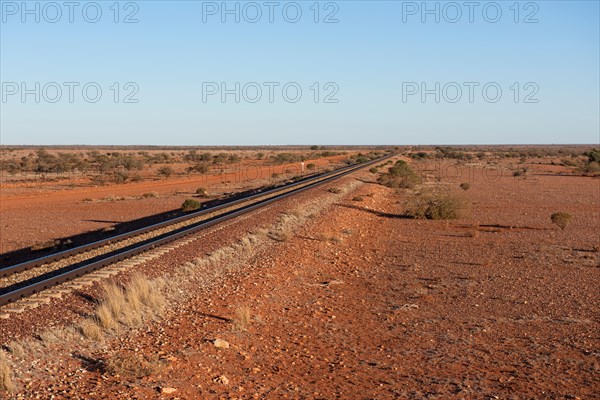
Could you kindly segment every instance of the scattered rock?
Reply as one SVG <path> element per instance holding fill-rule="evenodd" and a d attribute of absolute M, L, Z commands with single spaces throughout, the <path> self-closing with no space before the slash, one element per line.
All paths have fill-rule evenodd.
<path fill-rule="evenodd" d="M 166 387 L 162 388 L 161 389 L 161 393 L 166 394 L 172 394 L 176 392 L 177 390 L 176 388 Z"/>
<path fill-rule="evenodd" d="M 213 379 L 214 382 L 219 383 L 224 385 L 228 385 L 229 383 L 229 379 L 224 375 L 222 375 Z"/>
<path fill-rule="evenodd" d="M 213 345 L 217 348 L 224 349 L 228 349 L 230 346 L 228 342 L 224 340 L 218 338 L 213 341 Z"/>

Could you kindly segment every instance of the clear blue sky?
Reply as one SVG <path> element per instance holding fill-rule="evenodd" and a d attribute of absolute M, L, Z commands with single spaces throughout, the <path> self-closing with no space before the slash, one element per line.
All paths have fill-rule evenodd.
<path fill-rule="evenodd" d="M 256 9 L 240 1 L 240 24 L 234 21 L 235 15 L 221 15 L 221 1 L 156 1 L 120 2 L 119 23 L 115 23 L 114 1 L 98 1 L 102 14 L 97 24 L 84 20 L 83 1 L 74 10 L 71 24 L 68 7 L 60 6 L 62 15 L 56 24 L 57 10 L 39 1 L 39 23 L 22 9 L 21 1 L 1 1 L 0 69 L 1 90 L 1 144 L 154 144 L 158 145 L 323 144 L 600 143 L 599 1 L 554 1 L 520 2 L 515 9 L 513 1 L 481 2 L 471 10 L 458 0 L 459 10 L 448 2 L 427 2 L 427 8 L 439 7 L 439 23 L 433 14 L 423 14 L 422 2 L 380 1 L 319 2 L 319 22 L 315 24 L 315 1 L 297 1 L 303 15 L 296 24 L 285 20 L 294 20 L 297 7 L 281 1 L 274 7 L 273 22 L 269 21 L 269 7 L 258 1 L 262 15 L 255 24 L 248 21 L 256 17 Z M 240 81 L 240 103 L 230 93 L 223 103 L 219 93 L 209 96 L 205 82 L 225 83 L 231 90 Z M 96 93 L 90 88 L 87 101 L 82 95 L 82 86 L 93 81 L 103 90 L 98 103 L 91 102 Z M 302 97 L 296 102 L 287 101 L 296 96 L 292 86 L 285 100 L 281 87 L 293 81 L 302 89 Z M 123 103 L 124 98 L 136 86 L 123 87 L 129 81 L 138 86 L 137 103 Z M 263 96 L 254 104 L 255 88 L 250 84 L 244 94 L 241 88 L 250 81 L 259 83 Z M 421 98 L 421 83 L 434 92 L 436 82 L 440 84 L 438 104 L 433 92 Z M 64 82 L 75 82 L 72 104 Z M 269 102 L 269 89 L 263 82 L 275 82 L 273 102 Z M 324 96 L 336 91 L 337 103 L 324 103 Z M 85 17 L 93 21 L 97 9 L 88 5 Z M 474 82 L 472 103 L 465 82 Z M 114 102 L 115 82 L 119 82 L 119 102 Z M 61 87 L 62 97 L 54 104 L 57 94 L 54 81 Z M 319 82 L 319 101 L 314 103 L 315 82 Z M 122 23 L 131 12 L 138 23 Z M 337 23 L 322 22 L 330 13 Z M 503 95 L 493 103 L 497 86 Z M 486 97 L 482 92 L 483 86 L 490 83 Z M 28 8 L 34 9 L 37 2 L 27 2 Z M 33 92 L 22 97 L 23 87 Z M 458 99 L 456 85 L 463 91 Z M 497 18 L 497 3 L 502 14 Z M 41 102 L 35 102 L 36 90 Z"/>

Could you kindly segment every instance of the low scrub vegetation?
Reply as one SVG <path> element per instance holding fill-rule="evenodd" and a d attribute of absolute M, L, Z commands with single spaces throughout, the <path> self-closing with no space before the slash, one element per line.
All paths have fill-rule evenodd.
<path fill-rule="evenodd" d="M 129 378 L 144 378 L 161 370 L 162 364 L 157 355 L 147 357 L 140 354 L 130 355 L 124 355 L 120 353 L 116 353 L 107 359 L 105 363 L 106 372 L 112 375 L 116 375 Z"/>
<path fill-rule="evenodd" d="M 513 176 L 518 177 L 526 177 L 528 172 L 528 169 L 523 167 L 521 168 L 517 168 L 517 169 L 513 171 Z"/>
<path fill-rule="evenodd" d="M 391 188 L 402 189 L 411 189 L 421 182 L 420 178 L 410 167 L 405 161 L 399 160 L 390 168 L 387 173 L 381 174 L 378 179 L 378 183 Z"/>
<path fill-rule="evenodd" d="M 0 392 L 12 392 L 16 389 L 12 379 L 12 371 L 7 358 L 5 357 L 4 352 L 0 350 Z"/>
<path fill-rule="evenodd" d="M 183 203 L 180 209 L 184 212 L 188 212 L 192 211 L 197 210 L 201 207 L 201 203 L 196 200 L 190 199 L 186 199 Z"/>
<path fill-rule="evenodd" d="M 551 222 L 558 226 L 561 230 L 563 230 L 570 224 L 572 217 L 572 215 L 568 213 L 564 212 L 557 212 L 550 215 Z"/>
<path fill-rule="evenodd" d="M 464 208 L 464 202 L 459 198 L 451 194 L 438 190 L 422 191 L 414 195 L 406 211 L 406 215 L 419 219 L 440 220 L 447 220 L 459 218 Z"/>
<path fill-rule="evenodd" d="M 167 166 L 164 166 L 160 168 L 159 167 L 158 174 L 165 177 L 166 178 L 170 177 L 174 172 L 174 171 L 171 167 Z"/>
<path fill-rule="evenodd" d="M 246 331 L 251 322 L 251 311 L 249 307 L 244 306 L 242 307 L 238 307 L 235 312 L 235 316 L 233 320 L 234 326 L 236 330 L 241 331 Z"/>
<path fill-rule="evenodd" d="M 323 233 L 320 233 L 315 236 L 316 241 L 317 240 L 327 242 L 338 243 L 343 242 L 341 238 L 335 235 Z"/>
<path fill-rule="evenodd" d="M 164 284 L 162 280 L 150 280 L 143 275 L 135 274 L 125 286 L 109 284 L 103 286 L 100 300 L 92 317 L 83 321 L 80 325 L 80 331 L 84 337 L 99 341 L 104 337 L 104 333 L 117 330 L 122 326 L 136 327 L 140 325 L 146 316 L 160 315 L 166 303 L 163 293 Z"/>
<path fill-rule="evenodd" d="M 593 149 L 590 151 L 583 154 L 588 157 L 588 158 L 584 165 L 581 169 L 583 174 L 588 175 L 596 175 L 600 174 L 600 149 Z"/>
<path fill-rule="evenodd" d="M 470 189 L 471 187 L 470 183 L 463 182 L 465 183 L 461 183 L 459 186 L 462 190 L 466 191 Z"/>

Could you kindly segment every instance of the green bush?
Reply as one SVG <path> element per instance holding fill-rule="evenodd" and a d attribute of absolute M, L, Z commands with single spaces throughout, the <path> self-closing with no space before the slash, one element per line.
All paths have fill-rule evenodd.
<path fill-rule="evenodd" d="M 182 212 L 187 212 L 196 210 L 200 208 L 201 207 L 201 203 L 196 200 L 190 199 L 186 199 L 183 203 L 181 207 Z"/>
<path fill-rule="evenodd" d="M 421 192 L 413 197 L 412 202 L 406 212 L 406 214 L 414 218 L 433 220 L 443 220 L 456 219 L 460 217 L 461 212 L 464 207 L 462 200 L 447 193 L 439 192 Z"/>
<path fill-rule="evenodd" d="M 387 173 L 380 175 L 377 181 L 381 184 L 388 187 L 393 188 L 409 189 L 414 187 L 421 182 L 420 178 L 410 167 L 405 161 L 399 160 L 389 169 Z"/>

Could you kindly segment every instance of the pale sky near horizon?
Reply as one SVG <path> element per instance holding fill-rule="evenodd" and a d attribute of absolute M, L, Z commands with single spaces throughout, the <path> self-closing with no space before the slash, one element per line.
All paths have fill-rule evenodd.
<path fill-rule="evenodd" d="M 573 143 L 600 144 L 600 10 L 598 1 L 473 1 L 300 1 L 292 2 L 128 1 L 64 2 L 0 0 L 0 144 L 99 144 L 202 145 L 360 144 L 498 144 Z"/>

